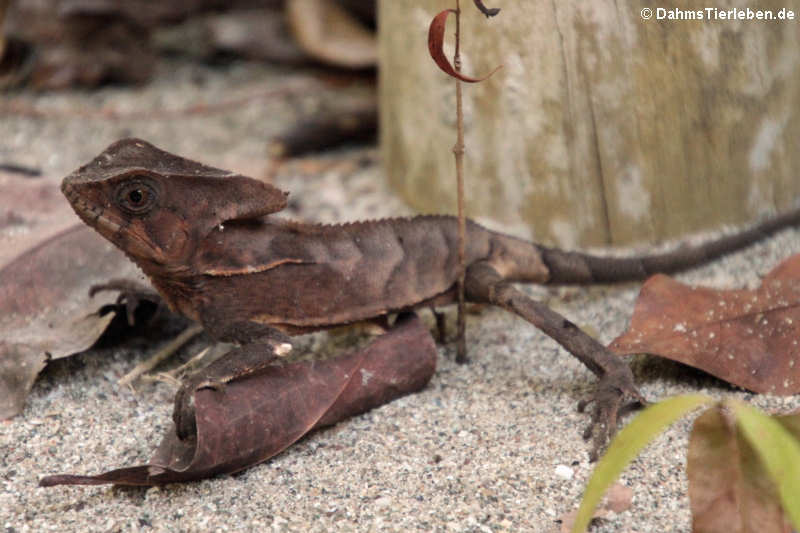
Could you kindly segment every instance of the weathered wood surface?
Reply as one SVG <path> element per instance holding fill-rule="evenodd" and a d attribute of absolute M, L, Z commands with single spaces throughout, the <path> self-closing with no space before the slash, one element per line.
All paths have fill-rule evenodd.
<path fill-rule="evenodd" d="M 464 72 L 479 76 L 501 63 L 505 66 L 490 81 L 465 87 L 466 173 L 469 215 L 522 235 L 563 246 L 580 246 L 656 242 L 728 224 L 743 224 L 793 203 L 800 194 L 800 76 L 800 36 L 796 21 L 697 21 L 643 20 L 639 12 L 651 3 L 571 0 L 560 2 L 506 2 L 500 15 L 487 21 L 468 1 L 462 1 Z M 436 12 L 455 5 L 452 0 L 383 0 L 379 3 L 381 132 L 383 156 L 393 187 L 422 212 L 453 212 L 455 204 L 454 166 L 451 148 L 455 139 L 455 83 L 438 70 L 427 54 L 427 26 Z M 800 18 L 800 0 L 760 2 L 758 9 L 790 9 Z"/>

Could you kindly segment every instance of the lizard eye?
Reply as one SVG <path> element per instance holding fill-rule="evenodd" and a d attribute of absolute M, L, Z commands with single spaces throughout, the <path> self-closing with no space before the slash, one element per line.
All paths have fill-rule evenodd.
<path fill-rule="evenodd" d="M 156 198 L 156 191 L 149 184 L 139 181 L 123 184 L 117 191 L 117 201 L 121 208 L 131 214 L 142 215 L 151 209 L 155 204 Z"/>

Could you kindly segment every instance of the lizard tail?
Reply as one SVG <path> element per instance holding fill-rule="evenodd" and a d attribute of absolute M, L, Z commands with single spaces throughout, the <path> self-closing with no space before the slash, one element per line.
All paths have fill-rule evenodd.
<path fill-rule="evenodd" d="M 645 256 L 629 257 L 603 257 L 539 246 L 542 259 L 549 271 L 548 283 L 574 283 L 615 282 L 641 280 L 657 273 L 669 273 L 685 269 L 715 259 L 749 245 L 773 233 L 791 226 L 800 225 L 800 208 L 796 208 L 776 217 L 768 219 L 749 228 L 700 245 L 684 245 L 673 251 Z"/>

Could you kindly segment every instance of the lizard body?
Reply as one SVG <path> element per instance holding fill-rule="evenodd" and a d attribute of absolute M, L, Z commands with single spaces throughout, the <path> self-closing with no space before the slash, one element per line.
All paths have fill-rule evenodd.
<path fill-rule="evenodd" d="M 212 337 L 242 345 L 189 379 L 176 396 L 175 419 L 179 437 L 191 437 L 193 430 L 192 396 L 196 388 L 223 383 L 256 371 L 287 350 L 287 336 L 375 318 L 416 308 L 453 303 L 458 272 L 456 218 L 447 216 L 424 216 L 332 225 L 307 224 L 283 220 L 272 215 L 286 206 L 286 194 L 271 185 L 175 156 L 137 139 L 124 139 L 111 145 L 97 157 L 65 178 L 61 188 L 78 215 L 138 264 L 171 308 L 200 322 Z M 596 451 L 616 425 L 616 414 L 625 397 L 642 400 L 626 364 L 559 314 L 514 288 L 512 282 L 555 283 L 586 283 L 642 279 L 651 274 L 684 268 L 743 246 L 772 231 L 800 221 L 800 209 L 714 242 L 647 257 L 607 258 L 549 248 L 489 230 L 471 222 L 467 224 L 465 289 L 468 301 L 494 304 L 517 314 L 550 335 L 598 376 L 593 423 L 601 425 L 595 440 Z"/>

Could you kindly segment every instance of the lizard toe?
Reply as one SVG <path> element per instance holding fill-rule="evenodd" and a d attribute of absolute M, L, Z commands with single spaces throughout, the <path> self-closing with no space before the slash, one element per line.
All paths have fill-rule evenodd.
<path fill-rule="evenodd" d="M 137 281 L 124 279 L 113 279 L 104 283 L 92 285 L 89 290 L 89 296 L 92 297 L 100 292 L 115 291 L 119 292 L 116 301 L 117 306 L 123 307 L 125 311 L 128 323 L 131 326 L 135 325 L 135 315 L 142 302 L 147 301 L 157 304 L 156 312 L 151 318 L 151 320 L 155 318 L 162 309 L 164 303 L 158 293 L 148 286 Z"/>
<path fill-rule="evenodd" d="M 603 449 L 616 432 L 619 418 L 634 409 L 641 407 L 647 402 L 633 383 L 632 375 L 627 373 L 621 374 L 607 375 L 600 379 L 593 393 L 580 401 L 577 409 L 582 412 L 592 403 L 591 420 L 583 434 L 584 440 L 592 440 L 592 447 L 590 451 L 590 462 L 596 461 Z M 625 400 L 632 397 L 632 401 Z"/>

